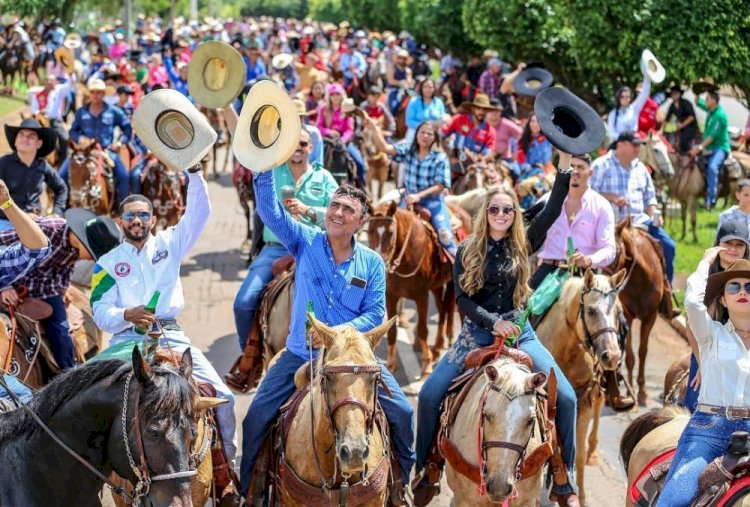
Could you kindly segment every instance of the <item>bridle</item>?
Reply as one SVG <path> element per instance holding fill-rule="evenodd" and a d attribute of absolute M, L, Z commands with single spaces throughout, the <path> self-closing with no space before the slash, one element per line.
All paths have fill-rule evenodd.
<path fill-rule="evenodd" d="M 75 151 L 71 156 L 71 162 L 75 162 L 77 166 L 82 167 L 87 170 L 88 178 L 81 188 L 76 188 L 72 185 L 70 173 L 68 175 L 68 185 L 70 189 L 69 195 L 72 203 L 79 204 L 84 207 L 96 208 L 100 204 L 103 190 L 101 186 L 97 184 L 97 180 L 103 173 L 103 149 L 98 142 L 94 146 L 96 150 L 95 154 L 91 151 Z"/>
<path fill-rule="evenodd" d="M 126 378 L 122 403 L 121 418 L 121 427 L 123 435 L 123 441 L 130 466 L 138 480 L 132 494 L 128 494 L 124 486 L 118 485 L 96 468 L 85 458 L 76 452 L 57 436 L 26 403 L 19 399 L 7 384 L 4 378 L 4 374 L 0 371 L 0 384 L 11 397 L 17 406 L 23 407 L 43 430 L 49 436 L 70 455 L 90 471 L 100 480 L 104 482 L 114 493 L 119 495 L 126 504 L 139 505 L 142 499 L 148 495 L 150 486 L 153 482 L 191 477 L 197 474 L 195 463 L 196 456 L 191 454 L 191 470 L 177 472 L 166 474 L 152 475 L 148 465 L 143 444 L 139 416 L 140 393 L 136 396 L 133 421 L 138 448 L 140 465 L 136 465 L 130 447 L 127 428 L 127 414 L 130 395 L 129 388 L 134 373 L 132 370 Z"/>
<path fill-rule="evenodd" d="M 179 176 L 175 174 L 169 174 L 169 170 L 154 156 L 152 160 L 145 166 L 141 174 L 141 181 L 157 179 L 158 183 L 154 205 L 155 210 L 162 217 L 166 217 L 170 209 L 176 208 L 178 212 L 182 212 L 185 208 L 183 197 L 179 185 Z M 166 195 L 167 199 L 163 203 L 160 199 L 162 195 Z M 178 197 L 175 196 L 179 193 Z"/>
<path fill-rule="evenodd" d="M 615 294 L 615 303 L 620 286 L 618 286 L 606 291 L 595 287 L 588 288 L 584 287 L 581 292 L 579 304 L 579 314 L 582 324 L 584 332 L 584 342 L 587 350 L 597 361 L 595 352 L 595 341 L 600 337 L 606 333 L 611 333 L 618 334 L 618 329 L 610 326 L 598 329 L 592 333 L 588 327 L 585 316 L 584 299 L 585 295 L 592 292 L 601 294 L 605 299 Z"/>
<path fill-rule="evenodd" d="M 480 496 L 484 496 L 487 492 L 486 478 L 487 474 L 487 457 L 489 449 L 500 448 L 508 449 L 518 453 L 518 458 L 515 465 L 515 481 L 520 480 L 522 462 L 526 455 L 526 450 L 533 434 L 535 424 L 537 420 L 537 410 L 535 410 L 532 416 L 532 423 L 529 429 L 528 436 L 523 446 L 513 442 L 498 440 L 485 440 L 485 432 L 484 427 L 486 418 L 485 413 L 485 406 L 487 402 L 488 396 L 491 391 L 503 394 L 510 402 L 519 397 L 532 396 L 538 396 L 537 391 L 527 392 L 521 395 L 512 395 L 492 382 L 488 380 L 482 392 L 477 429 L 477 456 L 480 479 L 478 489 Z M 514 498 L 518 495 L 514 485 L 511 497 Z M 529 369 L 519 364 L 518 367 L 530 373 Z"/>
<path fill-rule="evenodd" d="M 398 273 L 397 270 L 400 266 L 407 249 L 414 225 L 418 221 L 416 216 L 410 223 L 400 250 L 395 259 L 393 258 L 396 250 L 398 239 L 398 222 L 395 217 L 383 215 L 373 215 L 367 220 L 368 222 L 379 221 L 388 221 L 394 224 L 393 229 L 393 234 L 389 248 L 384 259 L 386 267 L 386 272 L 404 278 L 409 278 L 415 275 L 420 269 L 428 250 L 423 248 L 423 252 L 414 270 L 407 274 Z"/>

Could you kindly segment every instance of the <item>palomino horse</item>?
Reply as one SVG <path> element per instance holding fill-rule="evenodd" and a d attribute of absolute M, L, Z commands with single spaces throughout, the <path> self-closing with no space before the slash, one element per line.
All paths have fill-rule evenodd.
<path fill-rule="evenodd" d="M 537 393 L 545 384 L 547 379 L 544 373 L 531 373 L 528 367 L 505 356 L 501 356 L 484 367 L 484 373 L 471 385 L 456 414 L 453 424 L 447 430 L 452 447 L 472 466 L 480 469 L 484 468 L 486 495 L 481 492 L 476 483 L 451 466 L 450 460 L 446 462 L 446 477 L 457 507 L 465 507 L 498 505 L 512 499 L 512 505 L 535 506 L 542 486 L 542 466 L 530 476 L 519 481 L 522 459 L 541 444 L 542 431 L 537 421 Z M 483 463 L 478 462 L 481 454 Z"/>
<path fill-rule="evenodd" d="M 182 357 L 179 367 L 149 366 L 135 346 L 131 362 L 112 360 L 89 363 L 60 374 L 30 402 L 29 409 L 19 409 L 0 415 L 0 466 L 5 470 L 13 470 L 13 481 L 0 481 L 0 505 L 100 505 L 99 495 L 111 470 L 135 484 L 150 505 L 190 505 L 189 478 L 196 474 L 190 455 L 196 429 L 196 392 L 189 380 L 192 373 L 192 358 L 188 350 Z M 50 432 L 70 447 L 70 451 L 50 438 Z M 83 459 L 92 469 L 80 465 Z M 54 463 L 54 473 L 50 473 L 50 465 Z M 45 423 L 45 429 L 37 421 Z"/>
<path fill-rule="evenodd" d="M 379 341 L 395 323 L 394 318 L 366 333 L 361 333 L 352 327 L 331 328 L 310 316 L 310 323 L 324 345 L 315 364 L 315 375 L 308 388 L 295 394 L 302 397 L 288 427 L 288 432 L 281 437 L 278 462 L 280 503 L 288 506 L 323 505 L 346 505 L 342 483 L 348 484 L 353 495 L 367 484 L 375 485 L 357 505 L 370 506 L 384 506 L 386 501 L 390 462 L 386 420 L 377 401 L 377 394 L 381 368 L 376 359 L 374 349 Z M 300 481 L 312 487 L 313 493 L 307 488 L 300 489 Z M 302 368 L 307 369 L 313 366 L 306 364 Z"/>
<path fill-rule="evenodd" d="M 99 215 L 110 215 L 116 203 L 115 196 L 114 177 L 113 173 L 114 163 L 97 141 L 92 139 L 87 145 L 80 145 L 69 139 L 69 144 L 71 148 L 69 178 L 68 185 L 70 190 L 69 195 L 69 207 L 80 207 L 89 209 Z"/>
<path fill-rule="evenodd" d="M 226 123 L 223 113 L 221 113 L 216 109 L 212 109 L 201 107 L 200 110 L 206 117 L 211 125 L 218 135 L 212 149 L 210 157 L 213 159 L 213 177 L 218 178 L 220 173 L 219 168 L 218 155 L 220 148 L 225 148 L 224 162 L 220 172 L 227 172 L 232 158 L 232 152 L 231 148 L 232 134 Z"/>
<path fill-rule="evenodd" d="M 604 405 L 604 397 L 600 387 L 601 372 L 616 370 L 621 356 L 618 340 L 619 306 L 617 295 L 626 274 L 624 268 L 612 276 L 598 275 L 587 269 L 583 278 L 573 277 L 565 282 L 560 296 L 536 329 L 538 337 L 554 357 L 575 390 L 577 397 L 577 414 L 576 457 L 577 483 L 580 489 L 580 500 L 584 501 L 584 473 L 586 464 L 596 465 L 598 458 L 598 433 L 601 411 Z M 593 419 L 590 434 L 589 427 Z"/>
<path fill-rule="evenodd" d="M 183 195 L 181 177 L 179 172 L 163 163 L 152 153 L 147 158 L 141 175 L 142 183 L 142 192 L 153 204 L 154 216 L 158 219 L 154 230 L 158 231 L 177 224 L 185 209 L 185 202 Z"/>
<path fill-rule="evenodd" d="M 442 252 L 433 228 L 414 212 L 399 208 L 396 202 L 377 206 L 369 219 L 368 234 L 369 247 L 381 253 L 386 266 L 386 307 L 389 316 L 397 315 L 399 298 L 414 299 L 417 309 L 417 320 L 416 335 L 422 351 L 422 376 L 426 378 L 432 371 L 433 358 L 437 357 L 445 346 L 446 335 L 450 344 L 453 332 L 453 320 L 456 308 L 453 287 L 452 265 Z M 430 291 L 434 295 L 439 318 L 435 345 L 431 350 L 427 343 L 428 299 Z M 397 367 L 397 330 L 395 326 L 389 332 L 388 368 L 394 372 Z"/>
<path fill-rule="evenodd" d="M 619 297 L 629 326 L 626 348 L 626 364 L 628 371 L 628 380 L 633 386 L 633 371 L 635 364 L 635 357 L 633 352 L 632 323 L 635 318 L 640 320 L 640 330 L 638 382 L 638 403 L 643 406 L 649 401 L 645 383 L 645 362 L 648 349 L 648 340 L 660 309 L 667 303 L 668 288 L 665 276 L 665 262 L 660 244 L 641 228 L 630 228 L 630 218 L 626 218 L 616 225 L 616 236 L 617 252 L 615 260 L 607 269 L 608 272 L 616 272 L 624 268 L 628 271 Z"/>

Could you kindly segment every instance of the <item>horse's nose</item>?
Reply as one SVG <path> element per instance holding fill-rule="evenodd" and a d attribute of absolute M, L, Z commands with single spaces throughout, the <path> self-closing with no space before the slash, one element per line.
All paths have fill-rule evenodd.
<path fill-rule="evenodd" d="M 614 368 L 618 365 L 620 358 L 620 354 L 621 353 L 617 352 L 606 351 L 602 353 L 601 360 L 604 365 L 609 367 Z"/>
<path fill-rule="evenodd" d="M 369 449 L 366 445 L 361 447 L 352 445 L 343 444 L 340 449 L 339 456 L 342 463 L 351 467 L 359 465 L 365 461 L 369 455 Z"/>
<path fill-rule="evenodd" d="M 508 482 L 494 478 L 490 478 L 487 482 L 487 492 L 494 502 L 501 502 L 511 495 L 514 487 Z"/>

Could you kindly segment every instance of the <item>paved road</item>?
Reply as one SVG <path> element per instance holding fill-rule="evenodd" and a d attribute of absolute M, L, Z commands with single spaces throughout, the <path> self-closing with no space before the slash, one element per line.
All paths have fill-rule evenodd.
<path fill-rule="evenodd" d="M 244 219 L 228 174 L 224 174 L 218 181 L 212 180 L 209 184 L 210 195 L 214 207 L 211 219 L 198 244 L 183 266 L 182 277 L 187 303 L 180 320 L 195 344 L 203 349 L 222 375 L 228 370 L 239 353 L 233 320 L 232 301 L 247 270 L 239 249 L 244 236 Z M 625 492 L 625 476 L 618 458 L 619 439 L 626 426 L 639 413 L 615 414 L 606 408 L 602 419 L 600 461 L 599 465 L 586 467 L 586 475 L 589 505 L 623 505 Z M 665 322 L 660 321 L 652 335 L 647 373 L 648 388 L 655 399 L 661 391 L 663 373 L 670 362 L 687 350 L 686 344 Z M 413 306 L 407 304 L 408 327 L 399 331 L 400 368 L 397 377 L 414 406 L 421 382 L 416 378 L 419 374 L 419 357 L 413 352 L 410 341 L 415 323 Z M 238 396 L 236 412 L 238 423 L 242 422 L 252 398 L 251 394 Z M 433 503 L 437 506 L 450 505 L 452 496 L 446 484 L 440 497 Z M 430 320 L 431 340 L 437 318 L 433 314 Z M 385 347 L 382 343 L 378 350 L 380 356 L 385 358 Z M 652 406 L 658 406 L 658 402 L 652 402 Z"/>

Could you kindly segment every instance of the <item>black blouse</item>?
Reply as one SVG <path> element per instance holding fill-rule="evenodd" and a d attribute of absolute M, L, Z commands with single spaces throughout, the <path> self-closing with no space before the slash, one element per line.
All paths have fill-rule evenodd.
<path fill-rule="evenodd" d="M 511 261 L 506 254 L 505 238 L 496 241 L 488 237 L 487 264 L 484 275 L 484 285 L 478 292 L 471 296 L 465 293 L 460 285 L 459 280 L 464 271 L 463 256 L 465 242 L 459 246 L 454 267 L 454 285 L 458 307 L 471 321 L 491 332 L 497 320 L 513 320 L 513 295 L 516 284 L 515 276 L 509 270 Z M 556 178 L 547 203 L 527 224 L 527 234 L 531 253 L 536 252 L 544 243 L 547 231 L 559 217 L 567 195 L 570 181 L 570 172 L 559 172 Z M 526 222 L 527 215 L 523 214 Z"/>

